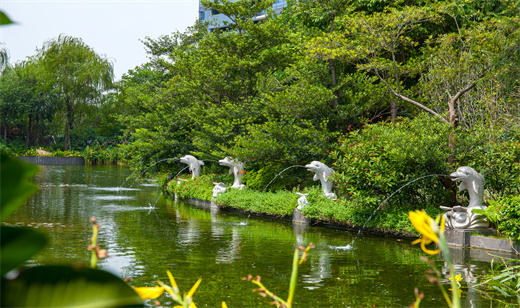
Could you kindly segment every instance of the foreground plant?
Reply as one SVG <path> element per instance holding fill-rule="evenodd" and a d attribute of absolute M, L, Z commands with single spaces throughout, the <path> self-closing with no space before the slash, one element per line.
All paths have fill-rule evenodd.
<path fill-rule="evenodd" d="M 490 271 L 484 276 L 482 281 L 479 284 L 477 289 L 481 291 L 485 290 L 484 294 L 490 291 L 495 291 L 506 297 L 514 298 L 515 297 L 520 300 L 520 259 L 508 258 L 494 256 L 500 259 L 498 262 L 492 261 Z"/>
<path fill-rule="evenodd" d="M 433 261 L 423 258 L 432 268 L 426 276 L 430 282 L 439 286 L 447 303 L 451 307 L 460 308 L 460 291 L 459 291 L 461 276 L 459 275 L 455 275 L 455 272 L 451 258 L 444 231 L 445 227 L 445 221 L 444 216 L 440 215 L 435 219 L 431 218 L 424 210 L 420 211 L 417 210 L 409 213 L 409 218 L 412 224 L 422 237 L 412 243 L 413 244 L 420 243 L 423 251 L 431 255 L 435 255 L 442 251 L 443 259 L 449 267 L 451 284 L 451 300 L 443 286 L 439 281 L 442 277 L 441 273 L 435 269 Z M 440 248 L 435 250 L 426 249 L 426 245 L 434 243 Z M 417 300 L 414 306 L 419 307 L 420 298 L 416 295 Z M 430 276 L 434 273 L 436 277 Z"/>
<path fill-rule="evenodd" d="M 289 288 L 289 294 L 287 300 L 284 300 L 267 289 L 261 282 L 261 277 L 259 276 L 253 277 L 251 274 L 246 277 L 242 278 L 242 280 L 250 281 L 260 287 L 252 291 L 258 292 L 261 296 L 265 297 L 269 296 L 275 301 L 270 303 L 282 308 L 288 308 L 292 307 L 296 287 L 298 272 L 298 267 L 305 262 L 308 255 L 308 251 L 315 246 L 311 243 L 305 248 L 301 246 L 295 249 L 293 260 L 291 278 Z M 299 250 L 303 251 L 301 258 L 299 258 Z"/>
<path fill-rule="evenodd" d="M 99 230 L 100 227 L 95 217 L 91 217 L 90 220 L 92 224 L 93 234 L 91 238 L 91 244 L 88 245 L 88 251 L 92 251 L 91 256 L 91 268 L 96 268 L 97 263 L 99 259 L 105 258 L 108 257 L 107 250 L 105 249 L 100 249 L 99 245 L 97 243 L 97 237 Z"/>
<path fill-rule="evenodd" d="M 173 307 L 175 308 L 197 308 L 193 300 L 193 296 L 195 292 L 200 284 L 202 280 L 201 278 L 193 285 L 189 292 L 185 294 L 181 294 L 181 292 L 177 285 L 173 276 L 169 270 L 167 270 L 167 274 L 170 281 L 170 286 L 160 281 L 157 283 L 161 286 L 149 287 L 132 287 L 143 300 L 155 299 L 161 296 L 164 292 L 168 293 L 173 300 L 179 304 Z M 227 308 L 226 302 L 222 302 L 222 308 Z"/>

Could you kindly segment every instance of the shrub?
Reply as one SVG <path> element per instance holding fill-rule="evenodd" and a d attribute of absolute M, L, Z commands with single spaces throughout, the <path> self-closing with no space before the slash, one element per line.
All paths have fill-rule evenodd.
<path fill-rule="evenodd" d="M 356 200 L 340 198 L 336 200 L 329 199 L 324 196 L 320 187 L 314 187 L 304 190 L 309 194 L 307 198 L 309 205 L 304 207 L 302 211 L 308 218 L 346 224 L 355 227 L 360 227 L 364 226 L 382 231 L 409 235 L 415 232 L 408 218 L 409 209 L 396 207 L 386 207 L 381 203 L 375 208 L 361 204 L 358 204 Z M 429 205 L 425 210 L 434 217 L 442 212 L 439 209 Z"/>
<path fill-rule="evenodd" d="M 212 191 L 214 187 L 213 180 L 211 176 L 203 175 L 192 180 L 191 178 L 179 178 L 183 180 L 178 181 L 177 179 L 171 180 L 167 185 L 167 191 L 172 194 L 175 193 L 180 199 L 193 198 L 206 201 L 210 201 L 212 196 Z"/>
<path fill-rule="evenodd" d="M 86 147 L 82 154 L 85 160 L 86 164 L 115 164 L 121 161 L 122 152 L 120 147 L 116 147 L 111 145 L 101 145 L 96 142 Z"/>
<path fill-rule="evenodd" d="M 520 141 L 509 140 L 501 142 L 488 142 L 477 151 L 474 151 L 473 155 L 466 160 L 467 165 L 472 167 L 485 176 L 485 187 L 492 197 L 497 198 L 509 195 L 520 195 Z"/>
<path fill-rule="evenodd" d="M 362 131 L 352 131 L 339 140 L 340 146 L 339 150 L 331 153 L 335 162 L 333 166 L 336 172 L 333 176 L 337 194 L 346 198 L 348 204 L 366 207 L 372 210 L 399 189 L 403 188 L 400 192 L 395 194 L 387 203 L 393 205 L 397 204 L 410 210 L 424 208 L 431 205 L 448 205 L 448 193 L 443 184 L 444 177 L 450 173 L 450 168 L 447 159 L 450 154 L 448 144 L 450 127 L 435 119 L 424 117 L 419 117 L 413 120 L 400 119 L 395 123 L 383 122 L 365 125 Z"/>
<path fill-rule="evenodd" d="M 160 183 L 167 182 L 166 189 L 170 194 L 176 193 L 178 197 L 182 199 L 193 198 L 205 201 L 210 201 L 212 197 L 214 185 L 213 182 L 229 182 L 229 175 L 213 174 L 204 174 L 191 180 L 191 175 L 184 175 L 172 180 L 168 182 L 163 178 L 168 176 L 160 177 Z"/>
<path fill-rule="evenodd" d="M 477 212 L 487 216 L 491 223 L 495 224 L 497 231 L 498 231 L 520 244 L 520 196 L 511 196 L 509 197 L 502 197 L 497 200 L 490 200 L 488 208 L 484 211 L 479 211 Z"/>

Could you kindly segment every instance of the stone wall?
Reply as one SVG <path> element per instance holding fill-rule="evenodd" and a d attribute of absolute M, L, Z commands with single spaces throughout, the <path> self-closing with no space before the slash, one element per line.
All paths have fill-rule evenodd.
<path fill-rule="evenodd" d="M 18 159 L 28 162 L 39 165 L 83 165 L 85 164 L 85 160 L 81 157 L 58 157 L 38 156 L 23 156 Z"/>

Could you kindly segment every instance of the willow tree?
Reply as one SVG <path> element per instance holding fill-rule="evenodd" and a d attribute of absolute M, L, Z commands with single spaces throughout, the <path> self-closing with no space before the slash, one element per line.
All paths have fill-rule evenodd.
<path fill-rule="evenodd" d="M 38 51 L 46 70 L 55 82 L 55 88 L 59 95 L 59 99 L 65 111 L 66 117 L 65 122 L 64 141 L 64 150 L 70 150 L 71 133 L 77 120 L 78 110 L 81 106 L 94 103 L 102 96 L 103 92 L 107 90 L 112 86 L 113 76 L 113 64 L 104 56 L 98 54 L 90 47 L 79 38 L 70 37 L 70 36 L 61 35 L 56 39 L 50 40 L 44 43 L 43 48 Z"/>

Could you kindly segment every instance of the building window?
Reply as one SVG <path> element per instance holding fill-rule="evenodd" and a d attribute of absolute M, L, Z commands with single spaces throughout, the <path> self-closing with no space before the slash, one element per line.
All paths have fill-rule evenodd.
<path fill-rule="evenodd" d="M 216 15 L 220 14 L 218 10 L 213 10 L 211 11 L 212 15 Z"/>
<path fill-rule="evenodd" d="M 199 19 L 201 20 L 205 20 L 205 13 L 206 12 L 202 11 L 200 12 L 199 13 Z"/>

